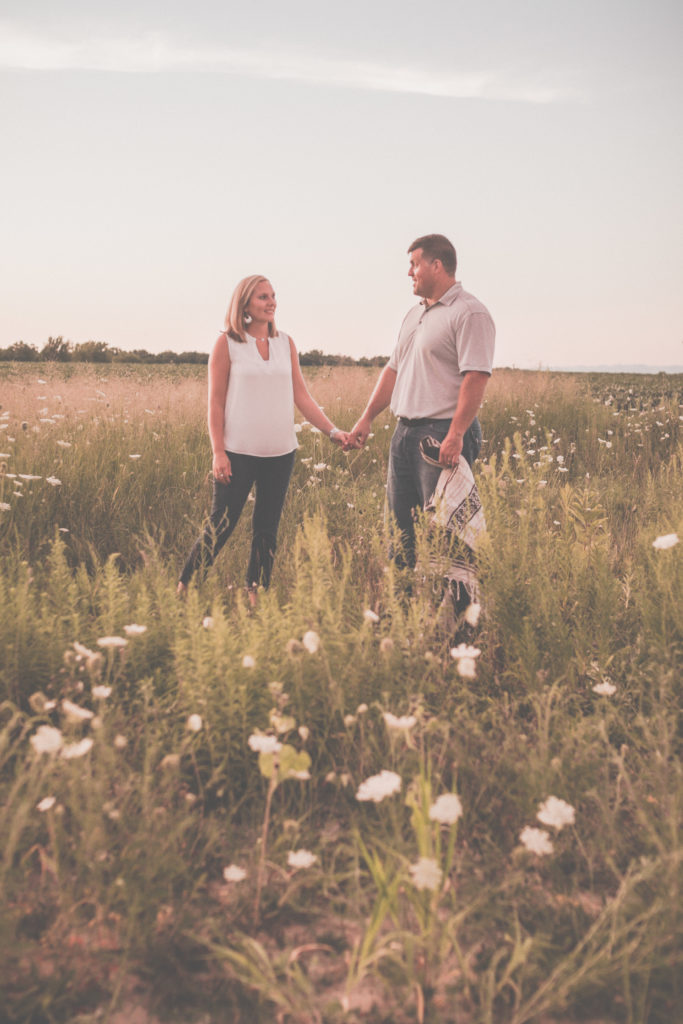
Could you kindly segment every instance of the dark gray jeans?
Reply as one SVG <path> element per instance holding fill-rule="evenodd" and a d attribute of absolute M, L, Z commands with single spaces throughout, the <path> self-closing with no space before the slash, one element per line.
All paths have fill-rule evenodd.
<path fill-rule="evenodd" d="M 442 442 L 450 428 L 451 419 L 422 420 L 419 425 L 408 425 L 399 420 L 392 438 L 389 457 L 387 488 L 388 510 L 395 520 L 402 537 L 402 551 L 395 553 L 396 560 L 399 564 L 415 567 L 415 546 L 414 517 L 416 509 L 422 510 L 433 492 L 441 472 L 440 468 L 431 465 L 422 458 L 419 445 L 423 437 L 432 436 Z M 481 426 L 476 416 L 463 438 L 462 455 L 471 467 L 480 452 L 482 440 Z"/>
<path fill-rule="evenodd" d="M 255 483 L 255 502 L 253 514 L 253 537 L 246 581 L 248 587 L 260 585 L 269 586 L 276 547 L 278 527 L 294 462 L 295 451 L 281 456 L 261 457 L 227 452 L 231 463 L 232 475 L 228 484 L 213 480 L 213 500 L 210 518 L 201 536 L 195 543 L 180 576 L 180 581 L 186 585 L 195 571 L 200 567 L 205 570 L 213 561 L 234 530 L 252 487 Z"/>

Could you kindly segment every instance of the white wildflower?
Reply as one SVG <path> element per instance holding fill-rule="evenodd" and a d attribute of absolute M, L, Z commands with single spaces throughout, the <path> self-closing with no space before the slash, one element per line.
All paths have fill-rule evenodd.
<path fill-rule="evenodd" d="M 49 810 L 55 805 L 56 799 L 54 796 L 47 796 L 40 801 L 37 805 L 37 810 L 41 812 L 45 812 Z"/>
<path fill-rule="evenodd" d="M 223 869 L 223 877 L 226 882 L 232 883 L 240 882 L 246 879 L 247 875 L 246 870 L 236 865 L 232 864 Z"/>
<path fill-rule="evenodd" d="M 652 545 L 657 550 L 663 550 L 671 548 L 679 542 L 679 539 L 676 533 L 670 533 L 672 534 L 663 535 L 656 538 Z"/>
<path fill-rule="evenodd" d="M 520 840 L 527 850 L 539 856 L 552 854 L 553 850 L 553 845 L 551 839 L 545 831 L 536 827 L 526 826 L 520 834 Z"/>
<path fill-rule="evenodd" d="M 200 715 L 195 713 L 189 716 L 186 723 L 186 727 L 189 731 L 197 733 L 197 732 L 201 731 L 203 724 L 202 719 Z"/>
<path fill-rule="evenodd" d="M 349 713 L 345 715 L 343 720 L 345 727 L 350 729 L 356 722 L 356 716 Z"/>
<path fill-rule="evenodd" d="M 68 759 L 72 759 L 82 757 L 90 751 L 94 744 L 93 738 L 88 737 L 77 742 L 63 746 L 61 750 L 61 757 Z"/>
<path fill-rule="evenodd" d="M 575 808 L 563 800 L 554 796 L 550 796 L 542 803 L 539 806 L 537 817 L 543 824 L 554 827 L 560 830 L 566 825 L 575 823 Z"/>
<path fill-rule="evenodd" d="M 384 654 L 389 654 L 393 651 L 394 647 L 394 640 L 390 637 L 383 637 L 379 645 L 380 652 Z"/>
<path fill-rule="evenodd" d="M 136 636 L 144 634 L 147 630 L 147 626 L 133 623 L 134 624 L 124 625 L 124 631 L 127 636 Z"/>
<path fill-rule="evenodd" d="M 82 658 L 89 660 L 94 657 L 96 657 L 96 652 L 92 651 L 85 645 L 79 642 L 74 642 L 73 647 L 77 655 L 79 656 L 78 661 Z"/>
<path fill-rule="evenodd" d="M 363 611 L 363 617 L 365 621 L 374 624 L 379 622 L 380 618 L 378 614 L 371 609 L 368 608 Z"/>
<path fill-rule="evenodd" d="M 252 669 L 256 666 L 256 662 L 253 656 L 248 654 L 244 654 L 242 661 L 242 668 Z"/>
<path fill-rule="evenodd" d="M 406 732 L 406 733 L 416 725 L 417 719 L 414 715 L 398 717 L 389 712 L 383 712 L 383 718 L 389 731 Z"/>
<path fill-rule="evenodd" d="M 135 460 L 140 459 L 141 457 L 141 455 L 136 453 L 134 454 L 130 454 L 129 457 L 130 459 Z"/>
<path fill-rule="evenodd" d="M 458 796 L 453 793 L 447 793 L 439 796 L 429 809 L 429 819 L 443 824 L 454 824 L 462 815 L 463 811 L 461 802 Z"/>
<path fill-rule="evenodd" d="M 310 851 L 303 849 L 295 851 L 289 851 L 287 859 L 288 866 L 296 870 L 309 868 L 318 860 L 317 856 Z"/>
<path fill-rule="evenodd" d="M 57 728 L 46 725 L 41 725 L 31 737 L 30 742 L 36 752 L 49 754 L 57 752 L 62 745 L 63 741 L 62 733 Z"/>
<path fill-rule="evenodd" d="M 260 753 L 276 753 L 281 750 L 282 745 L 275 736 L 256 733 L 248 737 L 248 745 L 252 751 Z"/>
<path fill-rule="evenodd" d="M 117 734 L 113 742 L 116 749 L 121 750 L 125 749 L 127 745 L 128 741 L 126 737 L 121 734 Z"/>
<path fill-rule="evenodd" d="M 62 481 L 55 477 L 51 476 L 46 478 L 46 482 L 52 486 L 61 486 Z"/>
<path fill-rule="evenodd" d="M 356 710 L 356 714 L 359 715 L 365 714 L 368 710 L 368 706 L 365 702 L 358 705 Z"/>
<path fill-rule="evenodd" d="M 98 639 L 97 644 L 104 648 L 122 648 L 127 645 L 127 641 L 125 638 L 118 636 L 106 636 Z"/>
<path fill-rule="evenodd" d="M 324 471 L 324 470 L 329 468 L 329 467 L 326 463 L 322 462 L 323 463 L 317 463 L 313 465 L 314 470 L 319 472 Z"/>
<path fill-rule="evenodd" d="M 68 721 L 74 723 L 88 721 L 93 718 L 93 711 L 83 708 L 67 699 L 62 699 L 61 708 Z"/>
<path fill-rule="evenodd" d="M 460 658 L 457 663 L 456 670 L 461 677 L 467 679 L 472 679 L 476 678 L 477 668 L 475 660 L 470 658 Z"/>
<path fill-rule="evenodd" d="M 305 648 L 311 655 L 318 651 L 320 644 L 320 637 L 315 631 L 309 630 L 304 635 L 302 639 L 302 643 Z"/>
<path fill-rule="evenodd" d="M 473 602 L 468 605 L 464 615 L 465 621 L 473 628 L 477 626 L 481 612 L 481 604 Z"/>
<path fill-rule="evenodd" d="M 356 794 L 356 799 L 360 801 L 367 801 L 380 802 L 389 796 L 400 791 L 402 783 L 401 777 L 397 773 L 387 770 L 383 770 L 378 774 L 370 777 L 361 783 Z"/>
<path fill-rule="evenodd" d="M 110 686 L 102 685 L 96 685 L 92 687 L 92 695 L 95 699 L 100 700 L 105 700 L 111 695 L 112 689 Z"/>
<path fill-rule="evenodd" d="M 72 445 L 72 443 L 64 440 L 57 440 L 56 444 L 61 447 L 66 448 L 70 448 Z"/>
<path fill-rule="evenodd" d="M 420 857 L 416 863 L 410 866 L 409 870 L 413 884 L 417 889 L 435 891 L 440 885 L 442 880 L 443 874 L 442 870 L 434 859 L 426 857 Z"/>
<path fill-rule="evenodd" d="M 613 683 L 605 679 L 592 687 L 593 691 L 594 692 L 600 695 L 611 696 L 616 692 L 617 688 Z"/>
<path fill-rule="evenodd" d="M 214 621 L 213 617 L 209 616 L 205 616 L 202 621 L 202 625 L 204 629 L 211 630 L 214 626 Z"/>
<path fill-rule="evenodd" d="M 11 511 L 12 506 L 9 503 L 5 502 L 0 502 L 0 510 L 3 511 Z"/>
<path fill-rule="evenodd" d="M 476 659 L 481 654 L 481 650 L 471 645 L 462 643 L 450 650 L 451 657 L 455 660 L 458 660 L 463 658 L 472 659 Z"/>

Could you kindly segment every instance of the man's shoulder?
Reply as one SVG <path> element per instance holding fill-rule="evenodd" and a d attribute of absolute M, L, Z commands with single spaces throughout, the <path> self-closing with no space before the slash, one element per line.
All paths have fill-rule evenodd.
<path fill-rule="evenodd" d="M 474 313 L 481 313 L 490 316 L 489 310 L 477 297 L 461 288 L 454 297 L 450 305 L 455 315 L 466 315 Z"/>

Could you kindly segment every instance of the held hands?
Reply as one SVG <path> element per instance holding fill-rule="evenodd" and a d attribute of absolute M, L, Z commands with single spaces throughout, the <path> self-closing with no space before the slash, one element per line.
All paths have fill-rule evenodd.
<path fill-rule="evenodd" d="M 212 474 L 215 481 L 222 484 L 227 484 L 231 477 L 232 473 L 230 461 L 226 453 L 222 451 L 213 454 Z"/>
<path fill-rule="evenodd" d="M 343 451 L 348 451 L 351 447 L 355 447 L 351 443 L 351 437 L 349 433 L 336 428 L 334 435 L 329 437 L 332 443 L 342 448 Z"/>
<path fill-rule="evenodd" d="M 362 416 L 356 423 L 348 435 L 349 441 L 343 450 L 348 451 L 353 448 L 358 449 L 362 448 L 365 444 L 369 435 L 370 431 L 371 422 Z"/>

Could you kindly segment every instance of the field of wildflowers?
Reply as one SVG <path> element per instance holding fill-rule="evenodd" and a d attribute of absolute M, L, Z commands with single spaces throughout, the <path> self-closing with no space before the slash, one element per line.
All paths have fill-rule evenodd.
<path fill-rule="evenodd" d="M 570 1021 L 671 1023 L 681 1006 L 681 694 L 683 578 L 682 379 L 674 376 L 576 375 L 496 371 L 481 413 L 485 444 L 475 473 L 489 528 L 477 556 L 482 598 L 455 625 L 444 618 L 435 536 L 420 523 L 418 571 L 409 574 L 388 563 L 389 528 L 383 521 L 385 469 L 391 417 L 381 416 L 365 450 L 344 455 L 304 423 L 283 523 L 272 588 L 252 611 L 241 590 L 250 535 L 247 514 L 210 574 L 179 603 L 174 594 L 178 571 L 210 503 L 209 451 L 204 420 L 204 367 L 93 367 L 6 363 L 0 366 L 0 835 L 1 1018 L 15 1024 L 123 1022 L 373 1024 L 566 1024 Z M 342 428 L 355 422 L 377 371 L 337 367 L 308 373 L 312 392 Z"/>

